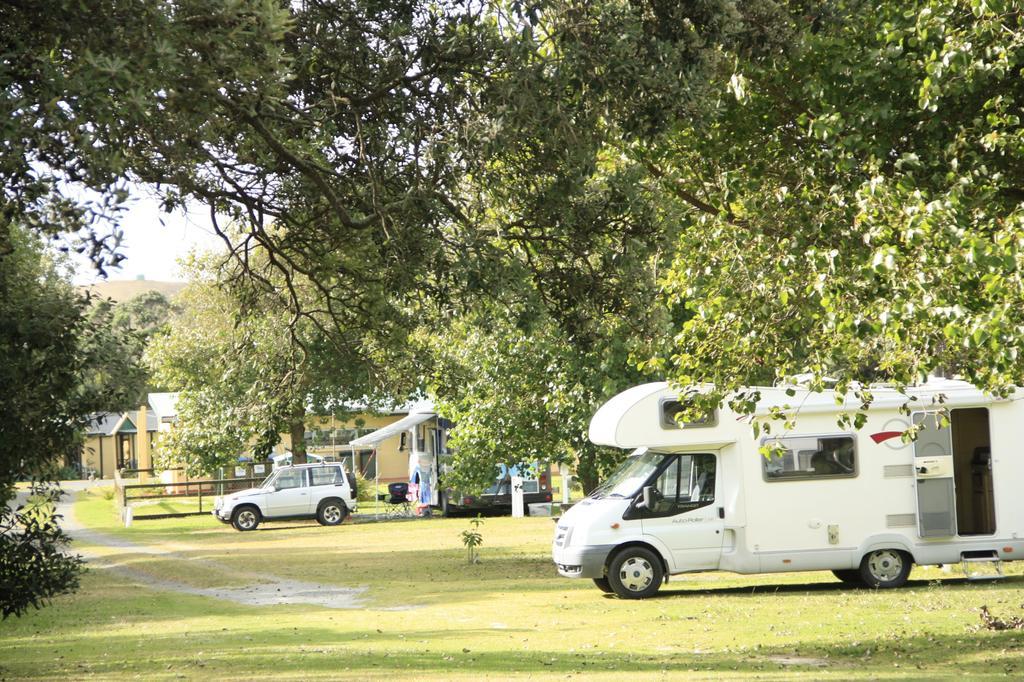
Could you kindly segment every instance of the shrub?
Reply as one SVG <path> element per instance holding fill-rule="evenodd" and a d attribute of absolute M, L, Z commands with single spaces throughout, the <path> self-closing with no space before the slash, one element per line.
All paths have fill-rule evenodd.
<path fill-rule="evenodd" d="M 377 500 L 377 489 L 375 480 L 366 478 L 360 473 L 356 473 L 355 477 L 357 485 L 357 500 L 360 502 L 371 502 Z"/>
<path fill-rule="evenodd" d="M 469 564 L 474 564 L 479 563 L 478 548 L 482 545 L 483 541 L 482 535 L 478 528 L 484 523 L 479 513 L 476 518 L 469 520 L 472 528 L 463 530 L 460 536 L 463 543 L 467 550 L 467 560 Z"/>

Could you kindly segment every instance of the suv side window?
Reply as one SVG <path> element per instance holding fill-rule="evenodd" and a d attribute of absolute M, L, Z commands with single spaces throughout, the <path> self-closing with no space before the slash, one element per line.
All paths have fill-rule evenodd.
<path fill-rule="evenodd" d="M 306 485 L 305 480 L 304 470 L 300 469 L 282 471 L 275 483 L 278 490 L 291 489 L 303 487 Z"/>
<path fill-rule="evenodd" d="M 334 466 L 328 467 L 311 468 L 312 478 L 312 485 L 315 486 L 339 484 L 343 483 L 344 479 L 341 467 Z"/>

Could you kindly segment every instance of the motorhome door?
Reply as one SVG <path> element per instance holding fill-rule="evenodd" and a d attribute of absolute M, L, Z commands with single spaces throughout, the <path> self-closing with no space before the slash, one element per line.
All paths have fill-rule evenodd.
<path fill-rule="evenodd" d="M 718 568 L 722 551 L 724 523 L 720 517 L 716 503 L 717 459 L 715 454 L 701 454 L 668 455 L 654 483 L 654 499 L 650 509 L 644 509 L 641 514 L 643 534 L 654 536 L 670 549 L 675 567 L 680 571 L 708 570 Z"/>
<path fill-rule="evenodd" d="M 941 423 L 941 414 L 933 412 L 919 412 L 912 415 L 913 423 L 921 426 L 914 444 L 914 464 L 917 498 L 919 535 L 923 538 L 956 536 L 956 503 L 954 481 L 954 462 L 952 446 L 952 429 Z"/>

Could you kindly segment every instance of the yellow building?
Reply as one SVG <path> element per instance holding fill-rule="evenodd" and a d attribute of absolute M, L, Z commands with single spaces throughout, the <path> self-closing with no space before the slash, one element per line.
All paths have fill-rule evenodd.
<path fill-rule="evenodd" d="M 357 472 L 365 478 L 372 479 L 378 476 L 382 482 L 408 481 L 408 451 L 400 450 L 401 443 L 396 440 L 382 443 L 376 448 L 352 448 L 351 441 L 398 421 L 408 414 L 408 409 L 400 408 L 381 414 L 360 412 L 345 420 L 330 416 L 312 416 L 307 418 L 305 438 L 308 453 L 347 463 L 348 470 Z M 283 452 L 291 449 L 291 434 L 282 434 L 280 444 L 275 448 L 275 452 Z"/>
<path fill-rule="evenodd" d="M 131 468 L 138 468 L 141 442 L 143 437 L 138 426 L 144 418 L 146 422 L 144 436 L 146 440 L 145 445 L 152 449 L 157 431 L 157 420 L 152 411 L 133 410 L 121 413 L 102 413 L 94 415 L 92 423 L 87 431 L 81 454 L 80 467 L 83 474 L 87 477 L 90 473 L 100 478 L 112 478 L 116 469 Z"/>
<path fill-rule="evenodd" d="M 170 430 L 177 418 L 177 393 L 150 393 L 141 409 L 117 413 L 101 413 L 96 415 L 87 432 L 80 463 L 83 476 L 91 473 L 100 478 L 112 478 L 116 469 L 150 468 L 154 451 L 160 447 L 160 433 Z M 311 416 L 307 418 L 306 440 L 308 453 L 346 463 L 349 470 L 358 472 L 367 478 L 379 477 L 384 482 L 408 480 L 408 450 L 401 450 L 401 443 L 395 440 L 380 444 L 377 448 L 351 448 L 350 441 L 398 421 L 408 414 L 408 408 L 398 408 L 385 413 L 359 412 L 346 419 L 330 416 Z M 291 435 L 283 432 L 280 443 L 274 448 L 274 454 L 283 454 L 291 449 Z M 140 437 L 138 424 L 144 419 L 146 423 L 145 441 Z"/>
<path fill-rule="evenodd" d="M 169 430 L 176 416 L 175 410 L 176 394 L 166 393 L 152 393 L 147 396 L 147 402 L 134 411 L 98 413 L 93 416 L 85 435 L 85 439 L 78 464 L 84 478 L 91 474 L 99 478 L 113 478 L 115 469 L 151 468 L 154 448 L 159 447 L 158 433 Z M 145 421 L 144 439 L 139 427 Z"/>

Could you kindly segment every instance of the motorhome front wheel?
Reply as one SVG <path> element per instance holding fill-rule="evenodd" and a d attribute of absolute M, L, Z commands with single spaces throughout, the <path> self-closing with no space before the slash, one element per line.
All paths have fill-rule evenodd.
<path fill-rule="evenodd" d="M 901 550 L 891 549 L 875 550 L 867 555 L 862 559 L 860 570 L 862 580 L 868 587 L 889 588 L 895 588 L 903 586 L 907 581 L 912 565 L 912 559 L 909 554 Z"/>
<path fill-rule="evenodd" d="M 640 599 L 652 596 L 658 591 L 663 580 L 664 574 L 660 558 L 649 550 L 642 547 L 628 547 L 617 553 L 609 565 L 608 580 L 613 590 L 619 597 L 629 599 Z"/>

